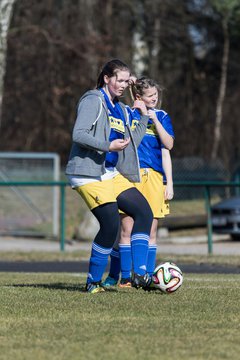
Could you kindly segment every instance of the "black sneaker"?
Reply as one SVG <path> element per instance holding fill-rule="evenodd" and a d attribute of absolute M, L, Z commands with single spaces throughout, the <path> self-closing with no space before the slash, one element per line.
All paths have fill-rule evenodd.
<path fill-rule="evenodd" d="M 152 283 L 152 279 L 150 275 L 146 273 L 145 275 L 140 275 L 136 273 L 133 273 L 132 280 L 132 286 L 138 289 L 141 288 L 146 289 L 151 286 L 149 285 Z"/>
<path fill-rule="evenodd" d="M 105 291 L 103 287 L 102 286 L 101 282 L 94 282 L 86 284 L 86 290 L 88 293 L 92 293 L 92 294 L 96 293 L 103 292 Z"/>

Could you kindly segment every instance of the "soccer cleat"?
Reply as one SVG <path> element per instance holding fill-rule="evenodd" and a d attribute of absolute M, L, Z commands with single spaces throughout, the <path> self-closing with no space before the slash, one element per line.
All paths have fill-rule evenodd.
<path fill-rule="evenodd" d="M 146 291 L 151 292 L 149 291 L 154 291 L 159 290 L 155 285 L 153 280 L 151 277 L 151 281 L 147 286 L 143 287 L 143 290 Z"/>
<path fill-rule="evenodd" d="M 119 281 L 114 278 L 110 276 L 106 276 L 108 277 L 102 282 L 102 286 L 105 287 L 109 287 L 117 285 L 118 282 Z"/>
<path fill-rule="evenodd" d="M 101 282 L 94 282 L 86 284 L 86 290 L 88 293 L 92 293 L 92 294 L 96 293 L 103 292 L 105 291 L 103 287 L 102 286 Z"/>
<path fill-rule="evenodd" d="M 145 290 L 149 287 L 152 282 L 152 280 L 151 276 L 147 273 L 144 275 L 140 275 L 136 273 L 133 273 L 132 280 L 132 286 L 138 289 L 141 288 L 143 288 Z"/>
<path fill-rule="evenodd" d="M 121 288 L 131 288 L 132 286 L 131 280 L 132 279 L 128 278 L 123 279 L 125 278 L 121 279 L 121 280 L 118 286 Z"/>

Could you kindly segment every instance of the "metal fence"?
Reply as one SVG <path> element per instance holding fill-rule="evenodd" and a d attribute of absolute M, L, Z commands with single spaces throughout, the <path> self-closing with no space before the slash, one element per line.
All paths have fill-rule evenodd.
<path fill-rule="evenodd" d="M 205 201 L 205 206 L 207 218 L 207 234 L 208 242 L 207 240 L 208 246 L 208 254 L 212 254 L 213 252 L 213 243 L 212 238 L 213 232 L 212 227 L 211 206 L 211 200 L 212 190 L 216 188 L 220 189 L 229 188 L 238 188 L 239 190 L 240 185 L 239 181 L 230 182 L 218 181 L 189 181 L 191 182 L 186 181 L 180 182 L 180 181 L 174 183 L 174 187 L 188 187 L 190 188 L 195 187 L 202 188 L 204 189 Z"/>
<path fill-rule="evenodd" d="M 18 229 L 24 229 L 23 234 L 29 233 L 36 234 L 39 223 L 44 224 L 44 234 L 51 236 L 57 237 L 59 233 L 59 187 L 44 188 L 40 194 L 36 188 L 31 187 L 22 189 L 20 186 L 9 186 L 7 190 L 0 194 L 1 209 L 7 210 L 7 218 L 4 217 L 4 213 L 0 212 L 0 222 L 1 234 L 3 229 L 6 234 L 16 228 L 15 234 L 20 233 Z M 0 180 L 7 183 L 13 181 L 17 182 L 22 181 L 26 182 L 49 181 L 60 181 L 60 157 L 58 153 L 40 152 L 0 152 Z M 40 236 L 39 228 L 38 232 Z"/>
<path fill-rule="evenodd" d="M 174 181 L 174 187 L 185 187 L 190 188 L 195 187 L 204 189 L 205 199 L 205 205 L 207 217 L 207 234 L 208 242 L 207 240 L 208 251 L 209 255 L 213 253 L 212 229 L 211 208 L 211 193 L 212 189 L 217 188 L 240 188 L 240 182 L 238 181 L 231 182 L 217 181 Z M 34 187 L 38 186 L 49 187 L 56 187 L 60 188 L 60 212 L 59 210 L 60 218 L 60 226 L 59 233 L 60 247 L 60 251 L 65 251 L 65 205 L 66 201 L 65 196 L 65 187 L 70 185 L 66 182 L 60 181 L 55 181 L 47 182 L 43 181 L 33 182 L 26 182 L 10 181 L 8 182 L 0 182 L 0 186 L 30 186 Z"/>

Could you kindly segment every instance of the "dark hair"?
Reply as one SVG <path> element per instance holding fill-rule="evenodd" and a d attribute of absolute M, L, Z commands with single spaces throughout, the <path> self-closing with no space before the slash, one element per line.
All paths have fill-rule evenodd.
<path fill-rule="evenodd" d="M 133 101 L 136 99 L 137 95 L 142 96 L 144 95 L 144 90 L 152 87 L 156 87 L 159 93 L 159 101 L 161 105 L 161 98 L 162 92 L 164 89 L 163 87 L 156 83 L 156 81 L 147 77 L 143 76 L 144 77 L 139 78 L 134 81 L 130 83 L 129 87 L 131 95 Z"/>
<path fill-rule="evenodd" d="M 104 76 L 107 75 L 108 77 L 112 77 L 116 74 L 117 70 L 130 71 L 129 67 L 125 63 L 118 59 L 113 59 L 105 64 L 100 73 L 98 77 L 97 82 L 96 88 L 98 89 L 104 86 Z"/>

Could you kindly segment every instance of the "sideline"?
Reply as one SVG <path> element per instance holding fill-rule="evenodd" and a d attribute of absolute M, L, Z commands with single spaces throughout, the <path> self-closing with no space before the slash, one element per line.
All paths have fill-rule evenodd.
<path fill-rule="evenodd" d="M 0 272 L 37 273 L 88 273 L 88 261 L 69 261 L 29 262 L 0 262 Z M 183 272 L 183 273 L 216 274 L 240 274 L 240 267 L 224 266 L 217 264 L 183 264 L 179 263 L 178 265 Z M 107 272 L 109 269 L 107 267 Z"/>
<path fill-rule="evenodd" d="M 208 255 L 207 236 L 201 235 L 202 236 L 173 237 L 175 238 L 170 237 L 166 238 L 158 239 L 158 253 L 166 253 L 186 255 L 192 255 L 196 254 L 201 255 Z M 37 239 L 18 237 L 14 237 L 0 236 L 0 251 L 5 252 L 17 251 L 22 252 L 40 251 L 47 252 L 60 252 L 59 241 L 51 241 L 44 239 Z M 229 240 L 226 236 L 222 237 L 215 235 L 213 238 L 213 255 L 240 255 L 240 242 Z M 91 242 L 81 241 L 66 241 L 65 248 L 65 252 L 71 252 L 85 250 L 90 250 L 91 246 Z"/>

